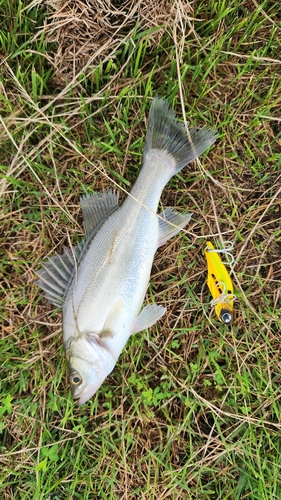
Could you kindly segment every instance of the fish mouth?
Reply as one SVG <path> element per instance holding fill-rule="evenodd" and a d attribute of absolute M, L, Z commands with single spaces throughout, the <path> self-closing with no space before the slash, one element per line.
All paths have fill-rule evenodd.
<path fill-rule="evenodd" d="M 73 398 L 75 399 L 79 399 L 78 404 L 80 406 L 87 402 L 97 391 L 99 388 L 101 384 L 98 385 L 94 384 L 88 384 L 83 390 L 83 391 L 79 393 L 79 392 L 74 390 L 73 393 Z"/>

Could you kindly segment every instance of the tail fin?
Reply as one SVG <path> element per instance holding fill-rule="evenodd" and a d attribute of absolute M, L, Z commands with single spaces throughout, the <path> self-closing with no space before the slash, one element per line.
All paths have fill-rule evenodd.
<path fill-rule="evenodd" d="M 166 100 L 155 97 L 152 102 L 149 114 L 144 155 L 144 157 L 152 151 L 159 150 L 167 153 L 172 156 L 176 164 L 174 173 L 178 172 L 186 165 L 200 155 L 214 143 L 217 137 L 217 132 L 207 128 L 198 129 L 196 126 L 189 130 L 189 138 L 186 132 L 184 125 L 178 122 L 174 112 L 171 108 Z"/>

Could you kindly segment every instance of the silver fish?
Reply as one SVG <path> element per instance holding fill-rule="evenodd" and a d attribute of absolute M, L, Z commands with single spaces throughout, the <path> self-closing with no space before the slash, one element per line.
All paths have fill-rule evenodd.
<path fill-rule="evenodd" d="M 164 244 L 186 226 L 192 214 L 180 215 L 168 207 L 158 217 L 157 210 L 162 191 L 169 179 L 213 144 L 217 136 L 215 131 L 205 128 L 201 129 L 191 128 L 188 137 L 183 125 L 177 122 L 174 112 L 166 101 L 156 97 L 152 102 L 149 114 L 148 125 L 141 171 L 129 195 L 122 204 L 118 207 L 118 194 L 113 191 L 101 194 L 92 194 L 81 199 L 85 236 L 77 247 L 66 250 L 63 255 L 55 255 L 48 260 L 37 273 L 39 279 L 37 283 L 44 291 L 50 302 L 56 306 L 62 308 L 63 320 L 63 338 L 70 369 L 69 379 L 74 398 L 79 398 L 79 406 L 92 397 L 112 370 L 127 341 L 132 334 L 150 327 L 167 311 L 162 305 L 148 304 L 141 310 L 149 281 L 154 255 L 158 247 Z"/>

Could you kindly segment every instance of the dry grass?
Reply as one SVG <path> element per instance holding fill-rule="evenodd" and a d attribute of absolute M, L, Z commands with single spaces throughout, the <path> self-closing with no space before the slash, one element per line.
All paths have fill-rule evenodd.
<path fill-rule="evenodd" d="M 166 0 L 157 0 L 153 3 L 149 0 L 110 2 L 101 0 L 87 2 L 82 0 L 66 1 L 49 0 L 47 4 L 50 12 L 45 23 L 45 30 L 48 42 L 55 42 L 55 50 L 52 55 L 52 60 L 55 68 L 56 82 L 63 85 L 70 82 L 75 82 L 86 70 L 90 74 L 93 70 L 94 65 L 100 63 L 102 67 L 109 58 L 116 59 L 115 53 L 118 46 L 128 40 L 136 30 L 145 34 L 145 30 L 149 32 L 149 47 L 157 47 L 167 28 L 174 24 L 177 13 L 177 5 Z M 189 2 L 181 2 L 181 9 L 184 14 L 191 14 L 192 10 Z"/>
<path fill-rule="evenodd" d="M 281 193 L 280 64 L 280 5 L 271 1 L 234 3 L 165 1 L 95 2 L 52 2 L 34 2 L 24 9 L 14 2 L 3 3 L 3 57 L 1 73 L 1 262 L 1 385 L 0 424 L 1 498 L 68 499 L 225 499 L 277 500 L 281 497 L 280 474 L 280 281 L 281 243 L 280 220 Z M 184 112 L 190 122 L 218 128 L 220 137 L 210 152 L 170 181 L 163 194 L 161 205 L 194 212 L 191 225 L 156 254 L 147 300 L 167 306 L 167 314 L 156 327 L 135 336 L 129 342 L 112 374 L 89 404 L 78 408 L 70 396 L 61 334 L 61 315 L 49 306 L 34 283 L 34 272 L 41 260 L 82 237 L 82 220 L 79 205 L 80 194 L 118 185 L 124 197 L 139 172 L 148 108 L 155 92 L 167 97 L 182 117 Z M 206 239 L 235 241 L 235 263 L 231 271 L 237 295 L 235 323 L 229 329 L 218 323 L 208 304 L 210 299 L 206 286 L 206 265 L 202 252 Z"/>

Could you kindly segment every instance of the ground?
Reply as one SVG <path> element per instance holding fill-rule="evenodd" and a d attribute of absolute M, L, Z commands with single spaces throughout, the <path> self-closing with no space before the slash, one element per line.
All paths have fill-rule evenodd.
<path fill-rule="evenodd" d="M 281 86 L 280 73 L 281 13 L 278 1 L 163 1 L 34 1 L 25 6 L 20 2 L 4 0 L 1 5 L 0 127 L 1 211 L 1 362 L 0 427 L 1 498 L 53 500 L 76 499 L 118 499 L 279 500 L 281 496 L 280 396 L 281 188 Z M 156 93 L 168 99 L 182 122 L 216 128 L 220 135 L 212 148 L 171 180 L 164 191 L 159 209 L 171 206 L 182 212 L 194 212 L 190 225 L 157 252 L 146 301 L 164 305 L 168 312 L 154 327 L 131 337 L 115 368 L 92 400 L 79 408 L 70 393 L 61 330 L 61 313 L 47 302 L 36 285 L 34 272 L 45 258 L 80 240 L 84 230 L 79 201 L 80 195 L 118 186 L 123 199 L 139 173 L 150 101 Z M 235 319 L 229 328 L 218 321 L 210 305 L 211 298 L 206 283 L 205 243 L 210 239 L 218 248 L 230 239 L 234 244 L 234 265 L 229 267 L 235 290 Z"/>

